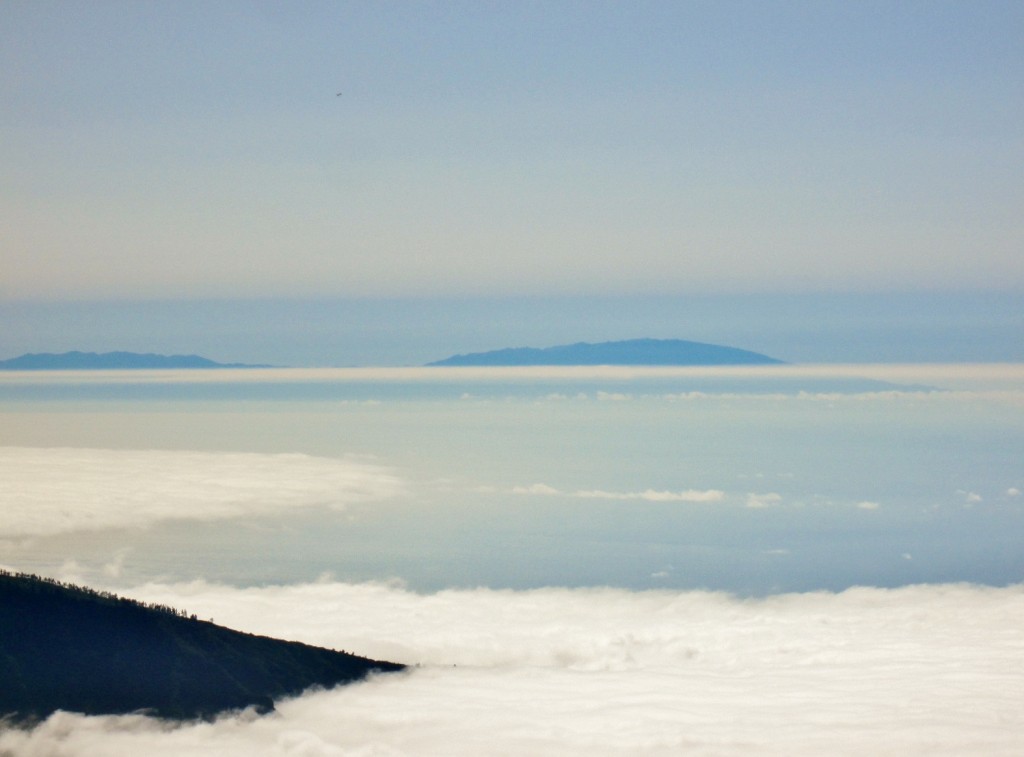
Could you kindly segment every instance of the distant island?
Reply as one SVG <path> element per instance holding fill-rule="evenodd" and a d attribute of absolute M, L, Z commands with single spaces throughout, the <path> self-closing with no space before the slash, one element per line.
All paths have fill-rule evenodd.
<path fill-rule="evenodd" d="M 274 710 L 274 699 L 299 694 L 313 686 L 330 687 L 362 679 L 371 673 L 398 672 L 406 667 L 333 650 L 234 631 L 169 607 L 144 603 L 111 594 L 28 574 L 0 571 L 0 721 L 33 722 L 61 710 L 93 715 L 143 712 L 169 719 L 211 718 L 220 712 L 254 706 L 260 713 Z"/>
<path fill-rule="evenodd" d="M 224 364 L 196 355 L 165 355 L 119 351 L 103 353 L 72 351 L 63 353 L 28 353 L 15 358 L 0 361 L 0 370 L 109 370 L 132 369 L 205 369 L 228 368 L 266 368 L 271 366 L 234 363 Z"/>
<path fill-rule="evenodd" d="M 579 366 L 612 365 L 659 366 L 744 365 L 783 364 L 780 360 L 758 353 L 732 347 L 673 339 L 636 339 L 592 344 L 582 343 L 544 348 L 509 348 L 486 352 L 457 355 L 426 364 L 432 366 Z"/>

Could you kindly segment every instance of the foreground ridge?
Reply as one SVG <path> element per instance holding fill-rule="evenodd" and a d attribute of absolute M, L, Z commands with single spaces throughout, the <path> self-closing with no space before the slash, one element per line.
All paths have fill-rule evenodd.
<path fill-rule="evenodd" d="M 211 718 L 221 711 L 253 707 L 260 713 L 274 710 L 274 699 L 299 694 L 313 686 L 327 687 L 357 681 L 371 674 L 401 671 L 405 666 L 346 653 L 232 630 L 164 605 L 146 603 L 36 575 L 0 571 L 0 715 L 16 721 L 32 721 L 61 710 L 93 714 L 122 714 L 141 711 L 160 717 L 175 719 Z"/>

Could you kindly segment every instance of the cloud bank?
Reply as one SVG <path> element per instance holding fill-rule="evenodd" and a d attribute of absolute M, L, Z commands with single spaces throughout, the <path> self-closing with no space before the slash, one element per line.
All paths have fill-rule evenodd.
<path fill-rule="evenodd" d="M 401 481 L 388 469 L 361 461 L 290 454 L 222 453 L 179 451 L 0 447 L 0 513 L 0 537 L 42 535 L 119 527 L 143 527 L 167 519 L 213 520 L 274 513 L 297 507 L 317 506 L 344 507 L 346 503 L 398 495 L 403 489 Z"/>
<path fill-rule="evenodd" d="M 182 607 L 244 630 L 288 637 L 421 665 L 408 673 L 282 702 L 273 716 L 232 715 L 211 723 L 170 728 L 142 717 L 88 718 L 60 713 L 33 730 L 0 732 L 0 754 L 103 755 L 512 755 L 824 754 L 1012 754 L 1024 748 L 1024 715 L 1017 696 L 1024 686 L 1024 660 L 1019 631 L 1024 619 L 1024 589 L 947 585 L 783 595 L 749 601 L 711 592 L 632 592 L 608 589 L 548 589 L 523 592 L 472 590 L 419 595 L 395 586 L 324 582 L 303 585 L 238 588 L 201 582 L 138 586 L 125 593 Z"/>

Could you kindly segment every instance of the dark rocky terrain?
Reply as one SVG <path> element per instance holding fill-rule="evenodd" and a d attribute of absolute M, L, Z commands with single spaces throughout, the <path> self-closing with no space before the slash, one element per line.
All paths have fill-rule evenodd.
<path fill-rule="evenodd" d="M 173 608 L 142 603 L 107 593 L 30 575 L 0 572 L 0 714 L 18 722 L 30 722 L 60 710 L 92 714 L 120 714 L 140 711 L 170 719 L 209 718 L 222 711 L 252 706 L 262 712 L 273 710 L 273 700 L 300 693 L 313 686 L 328 687 L 360 680 L 372 673 L 401 671 L 404 665 L 373 660 L 347 653 L 230 630 Z"/>

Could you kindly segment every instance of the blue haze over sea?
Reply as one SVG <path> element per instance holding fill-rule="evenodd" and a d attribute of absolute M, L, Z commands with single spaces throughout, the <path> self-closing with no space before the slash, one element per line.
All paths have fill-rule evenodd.
<path fill-rule="evenodd" d="M 329 369 L 242 371 L 15 373 L 0 376 L 0 448 L 10 459 L 6 475 L 31 494 L 44 483 L 17 477 L 34 465 L 99 489 L 96 494 L 39 490 L 38 496 L 68 496 L 101 525 L 24 526 L 31 538 L 20 538 L 16 517 L 3 533 L 4 564 L 37 570 L 71 561 L 86 571 L 115 568 L 123 581 L 208 579 L 242 585 L 309 581 L 326 574 L 343 581 L 397 581 L 417 591 L 480 586 L 521 589 L 545 586 L 704 589 L 750 594 L 964 581 L 1001 585 L 1020 581 L 1024 570 L 1024 368 L 1008 365 L 802 366 L 720 369 Z M 177 479 L 148 483 L 147 467 L 188 472 L 239 452 L 254 467 L 282 465 L 272 485 L 235 494 L 240 509 L 222 514 L 203 512 L 204 504 L 170 492 Z M 367 464 L 372 496 L 351 497 L 328 484 L 293 507 L 293 488 L 316 486 L 317 468 L 288 468 L 292 459 Z M 103 490 L 136 492 L 146 506 L 167 496 L 169 510 L 142 523 L 105 510 Z M 174 457 L 203 452 L 198 465 Z"/>

